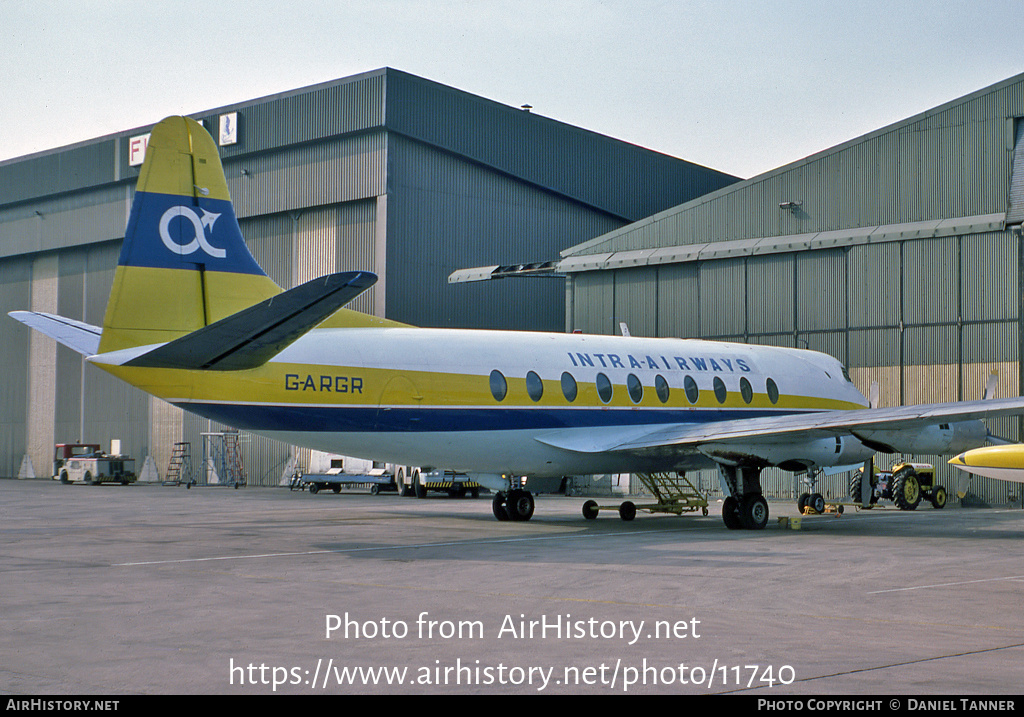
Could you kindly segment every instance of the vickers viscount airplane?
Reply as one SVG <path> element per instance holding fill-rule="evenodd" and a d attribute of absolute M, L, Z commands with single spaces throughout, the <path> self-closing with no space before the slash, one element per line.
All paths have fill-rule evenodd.
<path fill-rule="evenodd" d="M 172 116 L 153 128 L 102 327 L 37 312 L 11 312 L 13 317 L 83 354 L 90 363 L 181 408 L 241 429 L 323 451 L 410 465 L 439 467 L 470 473 L 497 492 L 496 517 L 529 520 L 535 503 L 521 481 L 576 474 L 683 471 L 717 467 L 726 497 L 722 515 L 729 528 L 763 528 L 769 519 L 759 474 L 768 465 L 799 472 L 862 462 L 878 450 L 948 455 L 985 442 L 982 417 L 1024 412 L 1024 398 L 879 409 L 870 409 L 837 359 L 812 351 L 683 339 L 416 328 L 341 308 L 377 280 L 367 272 L 334 273 L 284 292 L 263 272 L 246 248 L 230 200 L 217 149 L 208 133 L 192 119 Z"/>

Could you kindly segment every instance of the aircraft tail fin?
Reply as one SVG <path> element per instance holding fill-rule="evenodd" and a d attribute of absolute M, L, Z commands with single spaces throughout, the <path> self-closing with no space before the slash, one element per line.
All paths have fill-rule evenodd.
<path fill-rule="evenodd" d="M 229 194 L 218 150 L 210 134 L 198 123 L 187 117 L 168 117 L 153 127 L 135 194 L 98 346 L 100 353 L 171 341 L 280 293 L 281 289 L 260 268 L 244 243 Z"/>

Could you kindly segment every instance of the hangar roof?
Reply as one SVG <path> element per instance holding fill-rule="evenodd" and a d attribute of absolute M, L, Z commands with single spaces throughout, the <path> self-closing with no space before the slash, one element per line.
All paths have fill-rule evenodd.
<path fill-rule="evenodd" d="M 590 271 L 656 263 L 671 263 L 734 256 L 921 237 L 999 230 L 1005 225 L 1016 120 L 1024 115 L 1024 78 L 1021 74 L 894 124 L 755 177 L 725 187 L 563 251 L 556 270 L 566 272 Z"/>
<path fill-rule="evenodd" d="M 385 130 L 433 146 L 626 221 L 633 221 L 738 180 L 739 178 L 513 107 L 390 68 L 381 69 L 191 115 L 214 129 L 220 114 L 239 112 L 243 139 L 237 145 L 220 148 L 225 159 L 326 140 L 348 134 Z M 0 208 L 118 183 L 134 183 L 139 168 L 128 164 L 128 140 L 149 131 L 151 124 L 83 142 L 0 162 L 0 186 L 6 187 Z"/>

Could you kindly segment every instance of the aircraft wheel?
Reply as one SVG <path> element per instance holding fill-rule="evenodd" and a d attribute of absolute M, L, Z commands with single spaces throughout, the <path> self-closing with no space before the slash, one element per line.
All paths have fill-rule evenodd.
<path fill-rule="evenodd" d="M 514 521 L 527 521 L 531 519 L 534 512 L 535 504 L 532 494 L 528 491 L 517 489 L 510 492 L 506 501 L 506 510 L 510 519 Z"/>
<path fill-rule="evenodd" d="M 807 502 L 807 506 L 811 507 L 816 513 L 821 514 L 825 513 L 825 502 L 823 497 L 820 493 L 811 494 Z"/>
<path fill-rule="evenodd" d="M 497 492 L 492 501 L 492 511 L 496 519 L 500 521 L 505 521 L 509 520 L 509 515 L 506 509 L 506 495 L 502 492 Z"/>
<path fill-rule="evenodd" d="M 931 503 L 935 509 L 940 509 L 944 508 L 947 502 L 948 498 L 946 491 L 942 486 L 937 486 L 933 491 L 931 498 Z"/>
<path fill-rule="evenodd" d="M 743 528 L 748 529 L 757 530 L 764 529 L 767 525 L 769 514 L 769 510 L 767 502 L 761 494 L 746 495 L 741 503 L 740 514 L 740 518 Z"/>
<path fill-rule="evenodd" d="M 593 520 L 597 518 L 599 513 L 597 501 L 587 500 L 582 507 L 582 513 L 584 518 L 588 520 Z"/>
<path fill-rule="evenodd" d="M 723 502 L 723 519 L 725 526 L 729 529 L 734 530 L 742 528 L 742 523 L 740 518 L 739 503 L 735 497 L 729 495 Z"/>
<path fill-rule="evenodd" d="M 636 505 L 630 501 L 624 501 L 619 508 L 619 514 L 622 521 L 632 521 L 636 515 Z"/>
<path fill-rule="evenodd" d="M 805 492 L 800 495 L 797 502 L 798 509 L 801 514 L 803 514 L 805 508 L 807 507 L 810 494 Z"/>

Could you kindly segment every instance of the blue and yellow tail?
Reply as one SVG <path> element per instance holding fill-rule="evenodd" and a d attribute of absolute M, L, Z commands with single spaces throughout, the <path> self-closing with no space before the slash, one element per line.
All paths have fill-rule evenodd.
<path fill-rule="evenodd" d="M 136 191 L 105 317 L 99 347 L 100 353 L 170 341 L 190 333 L 280 293 L 281 289 L 266 275 L 246 248 L 231 201 L 217 148 L 210 134 L 197 121 L 184 117 L 170 117 L 157 124 L 152 131 Z"/>

